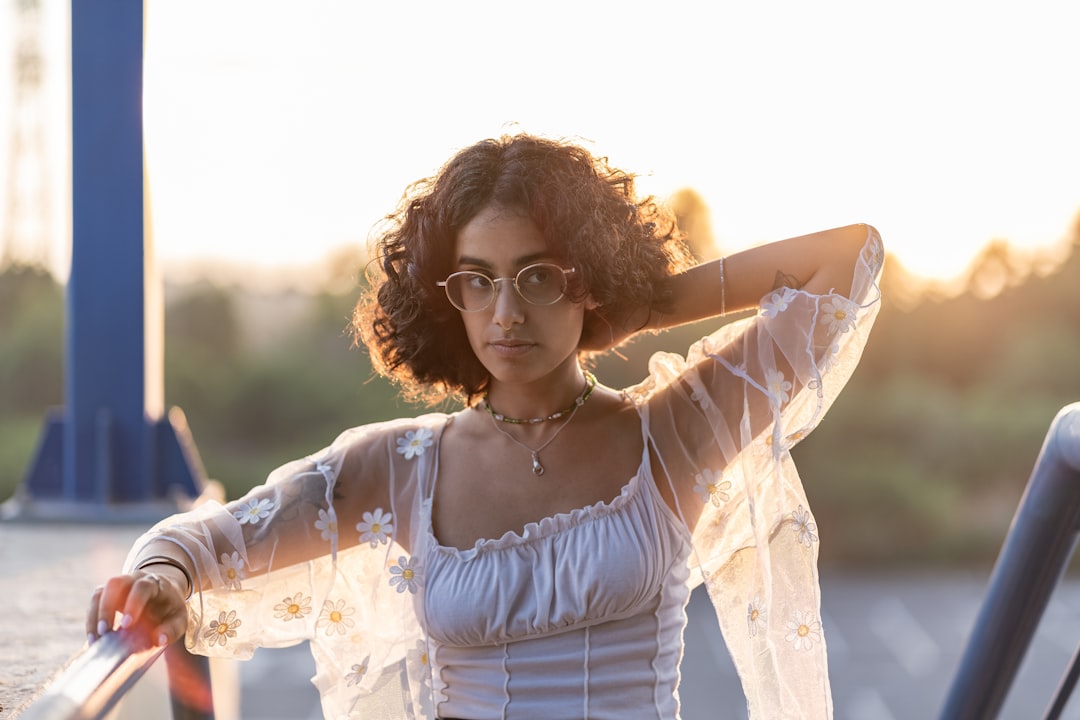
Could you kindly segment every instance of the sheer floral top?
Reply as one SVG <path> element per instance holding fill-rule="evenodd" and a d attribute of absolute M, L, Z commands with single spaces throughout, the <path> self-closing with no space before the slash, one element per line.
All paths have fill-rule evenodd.
<path fill-rule="evenodd" d="M 645 381 L 624 391 L 640 412 L 642 432 L 659 473 L 639 472 L 614 502 L 539 521 L 523 532 L 463 552 L 439 546 L 430 531 L 430 499 L 437 473 L 436 441 L 451 416 L 434 414 L 359 427 L 344 432 L 327 448 L 275 470 L 264 484 L 224 506 L 212 502 L 160 522 L 132 547 L 129 569 L 146 541 L 157 538 L 173 542 L 189 557 L 202 589 L 190 599 L 187 643 L 192 652 L 245 659 L 258 647 L 280 647 L 310 640 L 325 718 L 433 718 L 463 709 L 490 717 L 513 717 L 514 701 L 529 709 L 532 671 L 560 665 L 559 652 L 586 659 L 574 674 L 559 670 L 559 682 L 575 682 L 573 716 L 600 717 L 608 706 L 616 708 L 620 680 L 651 676 L 649 706 L 662 718 L 674 717 L 682 609 L 689 589 L 704 583 L 742 683 L 751 718 L 829 718 L 832 712 L 816 565 L 819 535 L 789 450 L 818 424 L 856 367 L 880 304 L 877 279 L 884 257 L 878 232 L 867 226 L 867 239 L 856 266 L 850 298 L 781 288 L 763 298 L 756 316 L 728 324 L 694 344 L 686 355 L 654 354 Z M 644 635 L 617 624 L 643 617 L 653 618 L 652 669 L 618 667 L 619 641 Z M 633 580 L 599 595 L 589 593 L 609 565 L 631 570 Z M 487 594 L 465 605 L 459 584 L 464 579 Z M 656 483 L 666 483 L 676 505 L 673 510 L 657 498 Z M 502 577 L 493 559 L 500 556 L 519 570 Z M 652 549 L 643 552 L 632 533 L 649 533 Z M 583 537 L 606 526 L 593 521 L 610 516 L 605 537 Z M 600 562 L 589 553 L 608 553 Z"/>

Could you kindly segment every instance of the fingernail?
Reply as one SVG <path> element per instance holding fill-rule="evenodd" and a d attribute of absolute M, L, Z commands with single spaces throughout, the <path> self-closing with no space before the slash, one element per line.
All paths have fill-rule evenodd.
<path fill-rule="evenodd" d="M 87 633 L 87 645 L 91 645 L 96 641 L 97 637 L 94 633 Z"/>
<path fill-rule="evenodd" d="M 97 626 L 97 631 L 99 636 L 105 635 L 108 631 L 108 627 L 105 620 L 99 620 Z"/>
<path fill-rule="evenodd" d="M 167 636 L 163 633 L 164 634 L 159 635 L 157 644 L 160 648 L 168 645 L 168 640 Z"/>
<path fill-rule="evenodd" d="M 130 614 L 125 613 L 122 617 L 120 623 L 120 628 L 125 629 L 131 625 L 133 619 Z"/>

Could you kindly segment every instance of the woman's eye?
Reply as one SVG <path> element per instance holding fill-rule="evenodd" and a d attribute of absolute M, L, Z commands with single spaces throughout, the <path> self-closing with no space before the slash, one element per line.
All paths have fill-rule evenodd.
<path fill-rule="evenodd" d="M 551 277 L 551 273 L 549 269 L 545 268 L 529 268 L 523 275 L 522 281 L 526 284 L 543 284 L 550 281 Z"/>
<path fill-rule="evenodd" d="M 471 274 L 466 277 L 466 285 L 468 288 L 477 290 L 487 288 L 490 284 L 490 280 L 485 276 L 478 274 Z"/>

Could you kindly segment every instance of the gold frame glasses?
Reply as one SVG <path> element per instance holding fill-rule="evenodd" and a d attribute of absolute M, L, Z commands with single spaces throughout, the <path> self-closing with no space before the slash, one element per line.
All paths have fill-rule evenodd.
<path fill-rule="evenodd" d="M 545 306 L 555 304 L 565 296 L 568 283 L 567 277 L 576 272 L 576 268 L 564 268 L 554 263 L 540 262 L 523 267 L 514 277 L 493 277 L 482 272 L 469 270 L 454 272 L 443 281 L 436 282 L 437 286 L 443 287 L 450 303 L 461 312 L 477 312 L 487 308 L 494 302 L 498 281 L 510 281 L 520 298 L 532 305 Z"/>

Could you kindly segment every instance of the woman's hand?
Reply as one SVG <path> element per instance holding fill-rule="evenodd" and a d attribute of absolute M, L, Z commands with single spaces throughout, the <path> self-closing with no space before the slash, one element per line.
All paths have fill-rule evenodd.
<path fill-rule="evenodd" d="M 128 574 L 113 577 L 93 592 L 87 614 L 86 626 L 88 641 L 92 643 L 107 632 L 126 630 L 136 651 L 156 646 L 165 646 L 183 636 L 187 627 L 186 580 L 167 565 L 155 564 Z"/>

